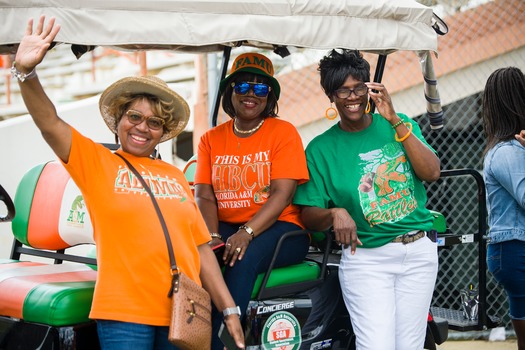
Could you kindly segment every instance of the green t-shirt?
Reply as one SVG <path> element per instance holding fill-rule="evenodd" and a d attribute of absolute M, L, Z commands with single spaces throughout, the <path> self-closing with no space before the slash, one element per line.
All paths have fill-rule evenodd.
<path fill-rule="evenodd" d="M 365 248 L 379 247 L 386 244 L 398 235 L 417 230 L 431 230 L 433 223 L 433 218 L 425 206 L 427 199 L 426 191 L 421 181 L 417 178 L 401 143 L 394 140 L 395 131 L 388 122 L 378 114 L 374 114 L 371 125 L 360 132 L 348 132 L 341 130 L 338 123 L 312 140 L 306 148 L 306 154 L 310 181 L 298 186 L 294 199 L 295 204 L 306 206 L 314 206 L 322 208 L 345 208 L 356 222 L 358 236 Z M 398 114 L 403 121 L 413 123 L 413 134 L 417 137 L 434 152 L 432 148 L 424 139 L 418 124 L 403 114 Z"/>

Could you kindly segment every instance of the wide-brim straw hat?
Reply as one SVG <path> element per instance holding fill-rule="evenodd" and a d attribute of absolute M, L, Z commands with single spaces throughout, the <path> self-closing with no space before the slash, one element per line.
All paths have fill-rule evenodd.
<path fill-rule="evenodd" d="M 119 116 L 109 114 L 109 107 L 115 98 L 123 94 L 141 94 L 145 93 L 155 96 L 171 105 L 174 122 L 174 126 L 164 132 L 159 142 L 164 142 L 177 136 L 184 130 L 188 122 L 190 113 L 190 109 L 186 101 L 177 93 L 168 87 L 167 83 L 161 79 L 155 76 L 134 76 L 120 79 L 105 89 L 100 98 L 99 103 L 99 108 L 102 116 L 109 129 L 115 134 L 117 134 L 117 123 Z"/>

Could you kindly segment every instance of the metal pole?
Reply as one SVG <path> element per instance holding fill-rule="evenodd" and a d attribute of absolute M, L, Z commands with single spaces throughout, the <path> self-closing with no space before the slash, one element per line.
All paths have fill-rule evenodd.
<path fill-rule="evenodd" d="M 146 76 L 148 72 L 147 65 L 147 61 L 146 52 L 144 51 L 140 51 L 138 54 L 138 58 L 140 70 L 140 75 L 142 76 Z"/>
<path fill-rule="evenodd" d="M 382 78 L 386 63 L 387 55 L 383 54 L 380 54 L 378 58 L 378 59 L 373 81 L 376 82 L 380 83 L 382 80 Z M 370 110 L 372 114 L 375 110 L 375 103 L 370 98 Z"/>
<path fill-rule="evenodd" d="M 221 72 L 220 77 L 217 82 L 220 82 L 226 75 L 226 74 L 228 67 L 229 60 L 231 52 L 231 47 L 225 47 L 223 51 L 223 58 Z M 219 110 L 221 94 L 220 93 L 216 93 L 216 98 L 213 107 L 213 112 L 210 116 L 210 126 L 212 127 L 217 125 L 218 110 Z"/>

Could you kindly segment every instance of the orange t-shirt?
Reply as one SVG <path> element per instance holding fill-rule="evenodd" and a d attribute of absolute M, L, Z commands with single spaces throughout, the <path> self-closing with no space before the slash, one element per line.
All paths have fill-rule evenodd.
<path fill-rule="evenodd" d="M 168 326 L 170 321 L 171 300 L 167 295 L 171 285 L 170 262 L 164 234 L 155 210 L 150 198 L 124 161 L 103 146 L 88 139 L 73 129 L 73 138 L 69 162 L 64 165 L 82 192 L 92 220 L 97 248 L 98 274 L 90 317 L 94 319 L 103 319 L 162 326 Z M 209 241 L 210 236 L 183 174 L 179 169 L 163 161 L 136 156 L 118 150 L 139 171 L 151 188 L 161 209 L 169 231 L 177 264 L 181 271 L 200 284 L 200 258 L 196 247 Z"/>
<path fill-rule="evenodd" d="M 210 130 L 202 136 L 199 145 L 195 178 L 195 184 L 209 184 L 213 186 L 217 202 L 219 220 L 235 224 L 248 222 L 262 206 L 270 195 L 270 181 L 276 179 L 295 179 L 300 184 L 308 180 L 308 173 L 302 141 L 295 127 L 289 122 L 269 116 L 257 132 L 246 138 L 238 138 L 233 131 L 233 120 L 228 121 Z M 299 217 L 299 208 L 294 205 L 288 205 L 277 220 L 291 222 L 303 227 Z"/>

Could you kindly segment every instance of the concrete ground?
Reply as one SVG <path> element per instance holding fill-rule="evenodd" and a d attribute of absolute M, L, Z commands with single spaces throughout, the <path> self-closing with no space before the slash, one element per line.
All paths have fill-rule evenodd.
<path fill-rule="evenodd" d="M 440 350 L 517 350 L 517 344 L 516 339 L 511 339 L 504 341 L 498 341 L 476 340 L 449 340 L 442 344 L 437 348 Z"/>

